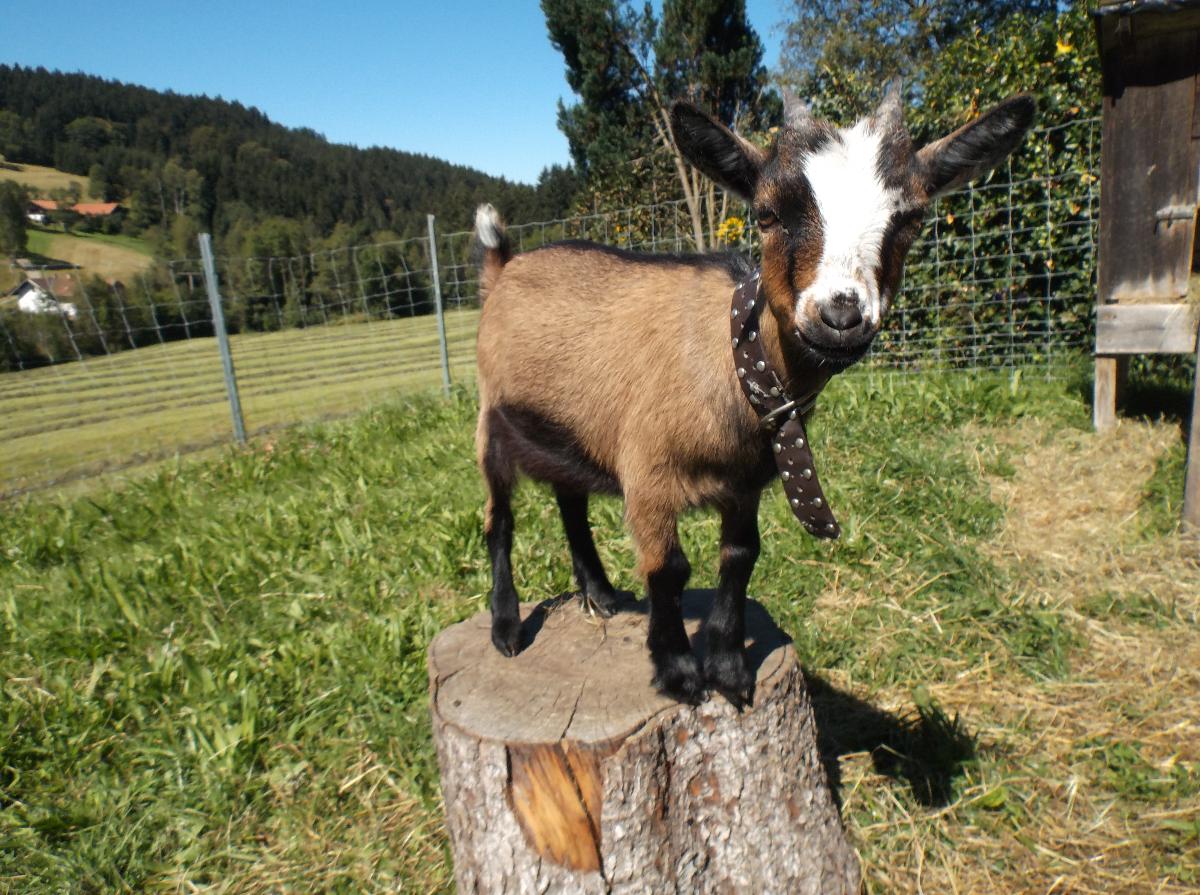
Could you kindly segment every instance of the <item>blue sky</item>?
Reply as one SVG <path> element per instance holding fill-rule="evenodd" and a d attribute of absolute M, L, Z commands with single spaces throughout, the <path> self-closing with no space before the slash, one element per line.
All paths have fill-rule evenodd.
<path fill-rule="evenodd" d="M 30 3 L 0 0 L 0 20 L 70 23 L 62 30 L 39 28 L 40 39 L 9 40 L 0 55 L 3 62 L 87 73 L 180 93 L 217 96 L 255 106 L 281 124 L 313 128 L 335 142 L 386 146 L 433 155 L 522 182 L 533 182 L 544 166 L 568 161 L 567 144 L 555 126 L 557 99 L 570 100 L 560 55 L 550 46 L 537 0 L 508 3 L 455 0 L 415 2 L 227 2 L 190 3 L 136 0 Z M 748 0 L 749 18 L 767 47 L 766 62 L 773 67 L 777 61 L 783 0 Z"/>

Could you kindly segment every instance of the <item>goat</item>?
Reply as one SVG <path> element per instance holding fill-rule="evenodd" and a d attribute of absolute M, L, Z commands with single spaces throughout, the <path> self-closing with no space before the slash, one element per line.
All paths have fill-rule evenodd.
<path fill-rule="evenodd" d="M 754 680 L 744 657 L 744 617 L 747 586 L 760 549 L 757 516 L 761 491 L 777 474 L 772 445 L 742 387 L 730 342 L 731 294 L 757 277 L 751 262 L 735 254 L 669 255 L 637 254 L 580 241 L 550 245 L 515 257 L 497 212 L 488 204 L 476 212 L 476 238 L 482 249 L 478 364 L 480 407 L 476 437 L 477 457 L 486 486 L 485 531 L 493 579 L 491 640 L 508 657 L 519 651 L 520 623 L 510 560 L 513 532 L 510 498 L 518 473 L 551 485 L 561 512 L 576 581 L 583 597 L 605 616 L 616 610 L 619 601 L 598 556 L 588 521 L 589 493 L 622 494 L 649 603 L 648 645 L 654 669 L 653 685 L 670 698 L 696 704 L 713 688 L 739 707 L 752 701 Z M 847 129 L 818 119 L 792 95 L 785 93 L 785 122 L 768 150 L 754 146 L 690 103 L 675 103 L 671 116 L 673 137 L 681 153 L 704 174 L 752 205 L 761 234 L 762 260 L 756 294 L 765 298 L 755 337 L 790 395 L 815 396 L 830 378 L 866 354 L 900 285 L 903 264 L 931 199 L 987 172 L 1019 145 L 1035 114 L 1032 98 L 1016 94 L 950 134 L 916 151 L 904 124 L 899 84 L 893 81 L 877 110 Z M 721 513 L 719 580 L 715 602 L 705 623 L 703 668 L 691 651 L 681 615 L 681 596 L 691 571 L 677 534 L 677 518 L 684 509 L 711 506 Z"/>

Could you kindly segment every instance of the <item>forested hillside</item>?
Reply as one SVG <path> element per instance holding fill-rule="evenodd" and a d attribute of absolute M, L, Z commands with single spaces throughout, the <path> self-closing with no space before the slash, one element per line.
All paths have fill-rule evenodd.
<path fill-rule="evenodd" d="M 270 121 L 261 111 L 230 101 L 162 92 L 90 76 L 0 64 L 0 154 L 10 161 L 49 165 L 88 179 L 95 197 L 129 205 L 128 229 L 139 233 L 159 228 L 160 243 L 188 245 L 197 228 L 211 229 L 219 240 L 244 243 L 249 229 L 271 217 L 293 220 L 305 241 L 330 235 L 339 222 L 366 236 L 383 229 L 405 236 L 423 231 L 425 213 L 436 213 L 445 228 L 467 228 L 476 203 L 486 200 L 498 204 L 512 220 L 550 219 L 564 211 L 572 192 L 572 174 L 563 168 L 546 169 L 538 187 L 518 184 L 428 156 L 379 147 L 363 149 L 332 143 L 312 130 L 288 128 Z M 406 114 L 399 103 L 395 115 Z"/>

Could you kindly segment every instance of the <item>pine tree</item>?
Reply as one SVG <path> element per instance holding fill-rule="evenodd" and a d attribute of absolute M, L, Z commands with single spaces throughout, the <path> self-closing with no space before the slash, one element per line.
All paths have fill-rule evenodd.
<path fill-rule="evenodd" d="M 0 181 L 0 255 L 18 256 L 26 250 L 27 243 L 26 220 L 25 216 L 28 203 L 28 198 L 24 189 L 16 183 L 9 181 Z"/>
<path fill-rule="evenodd" d="M 673 169 L 691 215 L 694 241 L 702 251 L 706 246 L 704 216 L 712 229 L 715 215 L 712 192 L 675 148 L 670 134 L 669 109 L 674 100 L 688 99 L 701 104 L 730 125 L 748 128 L 761 127 L 778 117 L 779 101 L 766 92 L 767 82 L 760 41 L 747 20 L 744 0 L 664 0 L 661 19 L 656 19 L 649 5 L 638 12 L 621 0 L 542 0 L 551 42 L 563 55 L 567 82 L 579 100 L 569 108 L 560 102 L 559 127 L 568 138 L 575 166 L 593 193 L 604 191 L 618 204 L 638 204 L 650 190 L 651 182 Z"/>

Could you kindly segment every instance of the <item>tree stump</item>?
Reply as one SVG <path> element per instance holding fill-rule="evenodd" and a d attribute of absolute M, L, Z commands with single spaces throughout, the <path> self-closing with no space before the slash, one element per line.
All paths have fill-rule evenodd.
<path fill-rule="evenodd" d="M 695 708 L 659 696 L 650 685 L 652 670 L 645 644 L 647 619 L 644 601 L 606 620 L 585 614 L 577 598 L 522 605 L 522 653 L 505 659 L 491 645 L 487 612 L 440 632 L 428 649 L 433 727 L 459 893 L 633 893 L 698 892 L 839 895 L 859 892 L 859 864 L 846 839 L 817 750 L 815 725 L 803 677 L 793 646 L 760 605 L 750 600 L 747 612 L 747 648 L 757 682 L 753 706 L 740 713 L 718 694 Z M 687 591 L 683 610 L 694 648 L 699 651 L 697 632 L 713 600 L 713 591 Z"/>

